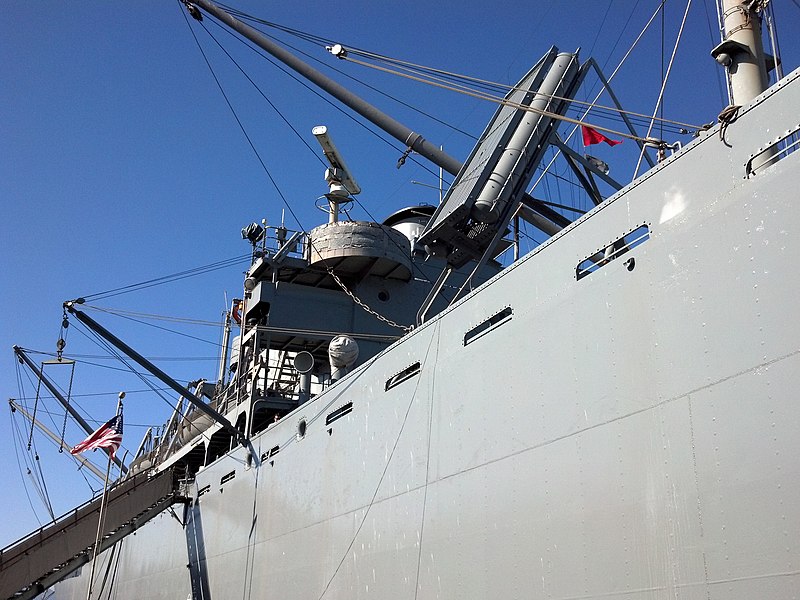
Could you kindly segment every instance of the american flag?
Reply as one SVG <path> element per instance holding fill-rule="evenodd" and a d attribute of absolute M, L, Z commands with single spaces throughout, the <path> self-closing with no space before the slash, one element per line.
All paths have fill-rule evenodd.
<path fill-rule="evenodd" d="M 70 453 L 74 455 L 87 450 L 94 450 L 98 448 L 108 448 L 111 452 L 111 458 L 114 458 L 115 453 L 121 444 L 123 431 L 123 418 L 121 412 L 114 417 L 73 448 Z"/>

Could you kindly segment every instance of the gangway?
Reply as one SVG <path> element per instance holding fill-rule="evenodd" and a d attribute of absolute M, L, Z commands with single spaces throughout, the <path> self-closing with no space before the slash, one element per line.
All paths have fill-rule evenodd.
<path fill-rule="evenodd" d="M 101 497 L 97 497 L 73 510 L 0 551 L 0 599 L 26 600 L 35 597 L 91 560 L 97 534 Z M 105 525 L 98 548 L 98 554 L 111 546 L 175 503 L 188 502 L 180 481 L 183 471 L 172 468 L 153 476 L 142 473 L 124 480 L 110 489 L 104 519 Z"/>

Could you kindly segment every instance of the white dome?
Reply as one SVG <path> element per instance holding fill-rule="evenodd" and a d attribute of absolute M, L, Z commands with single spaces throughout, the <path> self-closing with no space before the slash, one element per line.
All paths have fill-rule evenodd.
<path fill-rule="evenodd" d="M 358 358 L 359 352 L 358 344 L 353 338 L 343 335 L 339 335 L 330 342 L 328 350 L 329 358 L 331 365 L 335 368 L 348 368 L 352 366 Z"/>

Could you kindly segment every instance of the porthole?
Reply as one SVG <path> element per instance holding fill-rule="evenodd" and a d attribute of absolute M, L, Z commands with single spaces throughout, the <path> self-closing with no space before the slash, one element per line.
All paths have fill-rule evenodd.
<path fill-rule="evenodd" d="M 384 289 L 383 289 L 379 291 L 377 296 L 379 301 L 384 302 L 388 302 L 390 298 L 390 296 L 389 292 Z"/>
<path fill-rule="evenodd" d="M 298 439 L 302 439 L 305 436 L 307 428 L 307 422 L 305 419 L 301 419 L 298 424 L 297 427 L 297 435 Z"/>

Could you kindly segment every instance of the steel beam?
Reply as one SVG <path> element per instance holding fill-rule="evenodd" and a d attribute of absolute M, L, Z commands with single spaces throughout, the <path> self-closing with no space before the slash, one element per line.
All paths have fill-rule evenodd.
<path fill-rule="evenodd" d="M 83 429 L 89 436 L 93 433 L 95 428 L 92 428 L 85 420 L 71 405 L 64 397 L 56 387 L 44 374 L 31 359 L 27 356 L 22 348 L 15 346 L 13 348 L 15 354 L 31 369 L 50 392 L 62 405 Z M 123 472 L 127 472 L 127 468 L 124 464 L 118 457 L 113 457 L 113 462 L 121 468 Z M 112 452 L 106 448 L 100 448 L 110 457 Z"/>
<path fill-rule="evenodd" d="M 240 443 L 244 446 L 248 445 L 247 438 L 222 415 L 198 398 L 194 394 L 148 360 L 143 356 L 89 316 L 75 308 L 73 301 L 64 303 L 65 309 L 87 327 L 102 337 L 137 363 L 190 402 L 199 410 L 207 415 L 217 422 Z"/>

